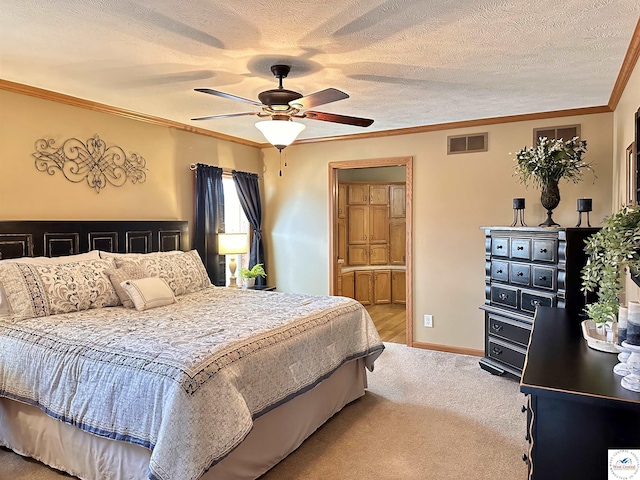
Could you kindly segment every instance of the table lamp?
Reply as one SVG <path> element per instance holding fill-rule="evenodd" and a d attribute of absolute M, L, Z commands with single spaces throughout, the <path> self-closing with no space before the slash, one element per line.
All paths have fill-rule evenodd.
<path fill-rule="evenodd" d="M 229 269 L 231 273 L 230 279 L 228 287 L 233 288 L 238 288 L 236 281 L 235 273 L 237 268 L 235 256 L 237 254 L 245 254 L 248 250 L 248 235 L 245 233 L 220 233 L 218 236 L 218 253 L 221 255 L 232 255 L 230 260 Z"/>

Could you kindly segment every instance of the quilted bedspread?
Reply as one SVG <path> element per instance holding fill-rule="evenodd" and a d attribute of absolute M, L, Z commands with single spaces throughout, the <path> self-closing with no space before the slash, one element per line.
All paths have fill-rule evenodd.
<path fill-rule="evenodd" d="M 37 406 L 49 415 L 97 435 L 138 444 L 152 450 L 148 477 L 160 480 L 196 479 L 240 443 L 252 428 L 253 419 L 315 385 L 351 358 L 366 357 L 369 369 L 384 347 L 369 316 L 360 304 L 348 298 L 253 291 L 211 287 L 201 291 L 179 297 L 176 304 L 144 311 L 114 307 L 22 320 L 14 323 L 0 322 L 0 395 Z"/>

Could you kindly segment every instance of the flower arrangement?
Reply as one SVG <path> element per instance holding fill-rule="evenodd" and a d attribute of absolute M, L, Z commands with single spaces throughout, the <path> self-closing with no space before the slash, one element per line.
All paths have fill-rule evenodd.
<path fill-rule="evenodd" d="M 583 161 L 583 156 L 587 149 L 587 142 L 576 137 L 566 141 L 562 139 L 549 139 L 545 137 L 539 137 L 536 147 L 524 148 L 517 152 L 514 160 L 517 162 L 515 173 L 523 184 L 527 186 L 532 183 L 540 188 L 551 182 L 557 182 L 563 179 L 571 180 L 575 183 L 579 182 L 585 169 L 592 170 L 591 163 Z"/>
<path fill-rule="evenodd" d="M 240 269 L 240 278 L 256 278 L 259 276 L 266 277 L 266 274 L 262 264 L 256 264 L 251 269 L 243 268 Z"/>
<path fill-rule="evenodd" d="M 615 317 L 618 313 L 619 303 L 618 295 L 623 292 L 622 275 L 627 269 L 634 273 L 640 268 L 640 206 L 624 208 L 606 220 L 602 229 L 590 236 L 586 243 L 586 251 L 588 255 L 587 263 L 582 270 L 582 290 L 589 292 L 597 292 L 598 298 L 597 302 L 587 305 L 587 313 L 594 322 L 603 322 Z"/>

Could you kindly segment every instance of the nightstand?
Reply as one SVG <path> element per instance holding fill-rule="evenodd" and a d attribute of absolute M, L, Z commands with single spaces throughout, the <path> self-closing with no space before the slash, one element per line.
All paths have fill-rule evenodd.
<path fill-rule="evenodd" d="M 258 285 L 254 285 L 253 287 L 246 287 L 247 290 L 248 289 L 255 290 L 270 291 L 274 291 L 276 290 L 276 286 L 270 286 L 266 285 L 262 286 Z M 241 287 L 244 288 L 246 288 L 245 287 Z"/>

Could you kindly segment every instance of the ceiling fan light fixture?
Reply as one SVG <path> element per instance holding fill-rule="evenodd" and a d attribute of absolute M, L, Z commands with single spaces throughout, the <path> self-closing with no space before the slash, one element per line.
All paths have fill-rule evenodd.
<path fill-rule="evenodd" d="M 297 137 L 306 127 L 304 124 L 291 121 L 291 120 L 274 119 L 257 122 L 255 125 L 262 133 L 268 142 L 280 151 L 288 146 L 295 141 Z"/>

